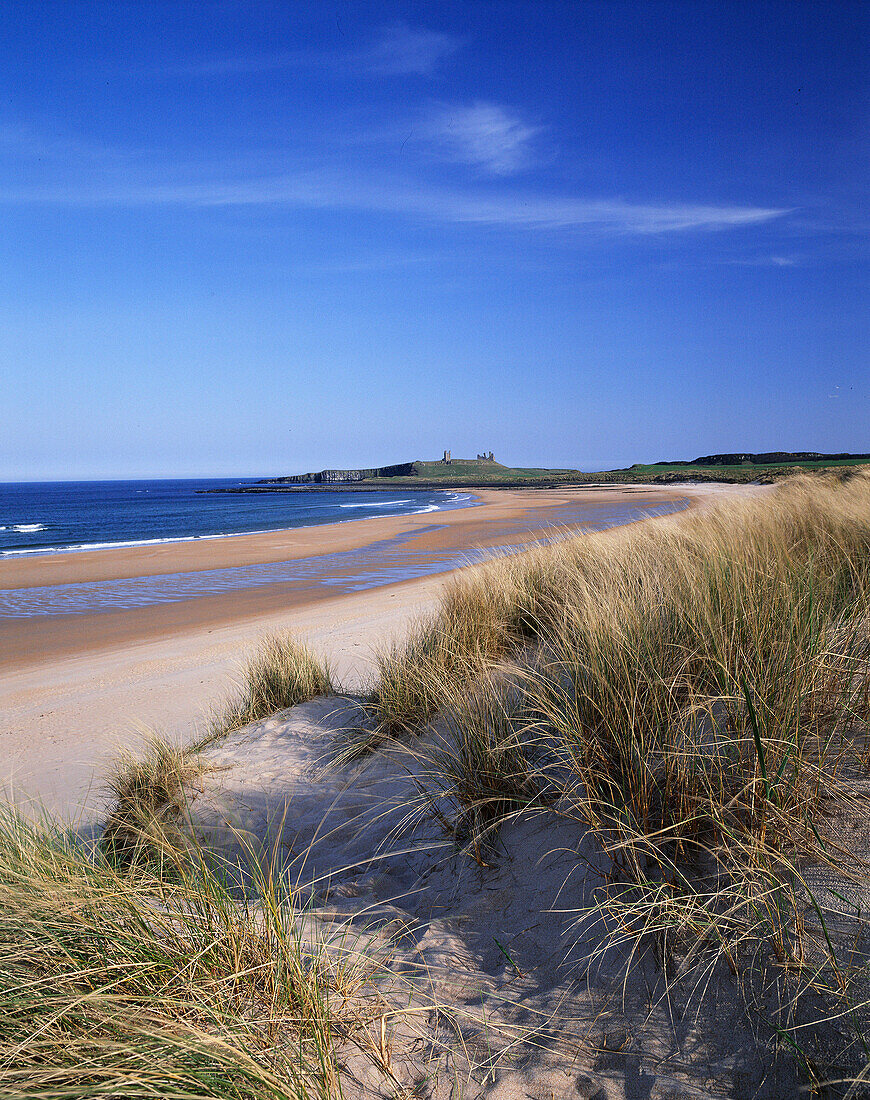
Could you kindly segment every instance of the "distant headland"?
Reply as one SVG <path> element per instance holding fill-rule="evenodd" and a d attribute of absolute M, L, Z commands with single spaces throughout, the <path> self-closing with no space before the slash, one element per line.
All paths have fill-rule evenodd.
<path fill-rule="evenodd" d="M 684 481 L 732 482 L 773 481 L 796 471 L 846 467 L 870 462 L 870 453 L 774 452 L 741 452 L 714 454 L 687 460 L 672 460 L 646 464 L 637 463 L 627 468 L 593 472 L 571 469 L 509 467 L 497 462 L 492 451 L 480 453 L 473 458 L 454 458 L 450 450 L 445 450 L 440 459 L 428 461 L 417 460 L 370 468 L 346 469 L 333 468 L 260 480 L 256 485 L 232 491 L 276 491 L 296 488 L 331 487 L 375 488 L 386 485 L 409 488 L 477 488 L 550 487 L 577 484 L 636 482 L 670 483 Z"/>
<path fill-rule="evenodd" d="M 493 452 L 479 454 L 473 459 L 453 458 L 451 451 L 445 450 L 440 460 L 428 462 L 418 460 L 375 468 L 347 469 L 326 469 L 321 471 L 262 480 L 259 484 L 310 484 L 351 483 L 376 479 L 441 477 L 445 476 L 460 477 L 470 474 L 474 476 L 504 473 L 566 473 L 575 471 L 512 470 L 495 461 Z"/>

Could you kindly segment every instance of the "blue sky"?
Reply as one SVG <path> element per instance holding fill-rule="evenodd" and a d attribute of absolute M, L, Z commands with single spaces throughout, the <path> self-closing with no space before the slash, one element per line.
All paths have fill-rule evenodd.
<path fill-rule="evenodd" d="M 454 2 L 413 3 L 113 2 L 6 0 L 0 20 L 0 480 L 268 474 L 490 450 L 508 464 L 599 468 L 728 450 L 870 450 L 867 281 L 868 8 L 843 2 Z"/>

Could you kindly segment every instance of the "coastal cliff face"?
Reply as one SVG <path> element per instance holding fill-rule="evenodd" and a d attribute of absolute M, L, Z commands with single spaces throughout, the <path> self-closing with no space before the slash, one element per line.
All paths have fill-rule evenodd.
<path fill-rule="evenodd" d="M 317 472 L 266 479 L 262 483 L 277 484 L 275 483 L 295 484 L 357 482 L 376 477 L 413 476 L 415 471 L 413 462 L 377 468 L 344 470 L 338 469 L 328 469 Z"/>

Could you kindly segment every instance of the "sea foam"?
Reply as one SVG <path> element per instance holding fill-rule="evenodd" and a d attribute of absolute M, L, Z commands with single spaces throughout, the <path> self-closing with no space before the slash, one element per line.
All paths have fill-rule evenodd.
<path fill-rule="evenodd" d="M 400 506 L 404 504 L 413 503 L 410 499 L 397 500 L 384 502 L 370 503 L 352 503 L 340 504 L 339 507 L 343 509 L 366 508 L 383 508 Z"/>

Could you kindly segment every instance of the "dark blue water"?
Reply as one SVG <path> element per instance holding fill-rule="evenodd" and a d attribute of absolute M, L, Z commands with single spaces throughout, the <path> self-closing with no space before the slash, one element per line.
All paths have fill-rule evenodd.
<path fill-rule="evenodd" d="M 468 494 L 453 491 L 381 490 L 360 492 L 340 490 L 245 494 L 208 494 L 205 489 L 238 487 L 253 484 L 237 479 L 213 479 L 205 480 L 182 480 L 40 483 L 0 483 L 0 557 L 158 543 L 311 526 L 379 516 L 420 514 L 469 505 L 474 502 Z"/>

